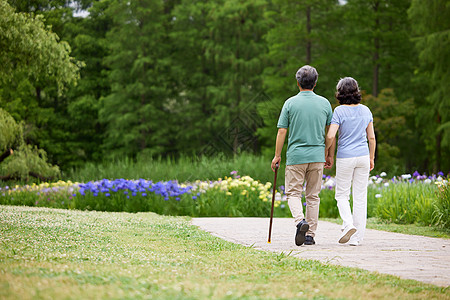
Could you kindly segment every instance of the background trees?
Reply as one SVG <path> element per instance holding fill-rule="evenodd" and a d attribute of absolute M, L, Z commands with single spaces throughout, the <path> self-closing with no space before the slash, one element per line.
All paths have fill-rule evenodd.
<path fill-rule="evenodd" d="M 18 122 L 24 121 L 23 135 L 26 142 L 38 145 L 48 152 L 49 160 L 65 169 L 90 161 L 99 161 L 104 157 L 137 157 L 235 153 L 246 151 L 272 155 L 278 116 L 283 102 L 297 92 L 294 74 L 301 65 L 313 64 L 319 72 L 319 81 L 315 91 L 326 96 L 335 107 L 334 87 L 340 77 L 351 76 L 358 80 L 364 92 L 364 101 L 374 112 L 379 147 L 377 167 L 398 172 L 417 169 L 427 171 L 450 170 L 449 72 L 449 4 L 442 0 L 425 3 L 413 0 L 349 0 L 345 2 L 333 0 L 305 1 L 282 0 L 144 1 L 103 0 L 91 1 L 2 0 L 0 12 L 0 93 L 1 107 Z M 76 17 L 73 13 L 80 9 L 90 12 L 87 17 Z"/>
<path fill-rule="evenodd" d="M 426 155 L 424 159 L 424 164 L 431 165 L 434 171 L 442 169 L 448 170 L 450 163 L 450 157 L 449 153 L 450 145 L 450 74 L 448 70 L 450 59 L 450 2 L 443 0 L 435 0 L 425 4 L 420 1 L 413 0 L 408 12 L 413 28 L 413 39 L 419 52 L 418 57 L 418 63 L 415 67 L 415 73 L 414 84 L 421 87 L 415 100 L 418 108 L 416 116 L 417 127 L 426 148 Z"/>

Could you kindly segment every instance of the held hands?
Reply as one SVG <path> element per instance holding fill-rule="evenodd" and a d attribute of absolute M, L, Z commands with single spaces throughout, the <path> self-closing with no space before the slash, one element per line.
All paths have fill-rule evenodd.
<path fill-rule="evenodd" d="M 334 156 L 328 156 L 326 157 L 326 161 L 324 167 L 324 168 L 329 169 L 331 169 L 333 165 L 334 161 Z"/>
<path fill-rule="evenodd" d="M 279 167 L 281 160 L 281 156 L 275 156 L 272 161 L 271 165 L 271 169 L 275 172 L 275 168 L 277 167 Z M 277 165 L 278 163 L 278 166 Z"/>

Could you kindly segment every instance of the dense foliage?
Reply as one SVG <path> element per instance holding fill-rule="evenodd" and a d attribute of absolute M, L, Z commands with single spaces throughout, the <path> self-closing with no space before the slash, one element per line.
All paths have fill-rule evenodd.
<path fill-rule="evenodd" d="M 187 155 L 211 155 L 249 151 L 271 156 L 273 152 L 277 117 L 286 98 L 298 92 L 294 76 L 297 69 L 304 64 L 310 64 L 318 68 L 319 76 L 316 92 L 328 98 L 334 107 L 338 104 L 333 95 L 339 77 L 352 76 L 358 80 L 364 92 L 363 102 L 374 111 L 376 136 L 379 142 L 376 167 L 379 172 L 386 171 L 397 174 L 417 169 L 429 172 L 450 171 L 450 99 L 448 66 L 450 62 L 450 9 L 448 1 L 389 0 L 307 1 L 279 0 L 145 1 L 100 0 L 96 1 L 0 0 L 0 106 L 14 117 L 17 122 L 24 122 L 24 140 L 45 150 L 50 161 L 65 170 L 88 161 L 98 163 L 104 158 L 145 158 Z"/>
<path fill-rule="evenodd" d="M 0 108 L 0 180 L 28 179 L 32 176 L 41 180 L 49 180 L 54 179 L 61 174 L 58 166 L 53 166 L 47 162 L 47 157 L 45 151 L 34 146 L 25 143 L 21 125 L 16 123 L 12 116 L 4 110 Z"/>

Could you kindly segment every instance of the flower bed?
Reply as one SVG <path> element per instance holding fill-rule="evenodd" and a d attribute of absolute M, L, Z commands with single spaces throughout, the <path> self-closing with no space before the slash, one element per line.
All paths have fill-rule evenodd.
<path fill-rule="evenodd" d="M 42 206 L 86 210 L 117 211 L 135 212 L 152 211 L 161 214 L 199 216 L 253 216 L 266 217 L 270 213 L 272 186 L 270 182 L 262 183 L 248 176 L 239 176 L 237 171 L 232 171 L 229 177 L 212 181 L 199 181 L 180 183 L 174 180 L 154 182 L 146 179 L 130 180 L 123 179 L 91 181 L 86 183 L 59 182 L 0 188 L 0 204 L 15 205 Z M 448 227 L 449 212 L 448 205 L 448 178 L 441 174 L 427 176 L 416 171 L 413 175 L 406 174 L 388 179 L 385 172 L 369 178 L 368 201 L 368 217 L 377 217 L 398 223 L 440 224 Z M 339 216 L 334 196 L 335 178 L 323 175 L 320 210 L 320 217 L 328 217 L 335 218 Z M 274 215 L 278 217 L 291 217 L 287 203 L 283 185 L 279 185 L 276 190 Z M 437 182 L 442 188 L 438 189 Z"/>

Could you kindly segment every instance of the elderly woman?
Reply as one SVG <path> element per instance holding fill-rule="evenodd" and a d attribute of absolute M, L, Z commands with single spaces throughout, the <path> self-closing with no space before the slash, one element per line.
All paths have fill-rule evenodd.
<path fill-rule="evenodd" d="M 374 158 L 376 143 L 374 131 L 372 113 L 368 107 L 361 104 L 361 94 L 356 80 L 350 77 L 345 77 L 338 82 L 337 87 L 336 97 L 340 104 L 334 111 L 330 127 L 326 137 L 326 153 L 334 156 L 335 136 L 338 131 L 338 145 L 336 163 L 336 188 L 335 197 L 340 215 L 343 221 L 342 232 L 338 243 L 348 243 L 354 246 L 360 245 L 363 240 L 366 225 L 367 213 L 367 188 L 369 173 L 374 167 Z M 350 207 L 349 198 L 351 186 L 353 198 L 353 214 Z M 328 157 L 326 162 L 333 161 L 333 157 Z"/>

